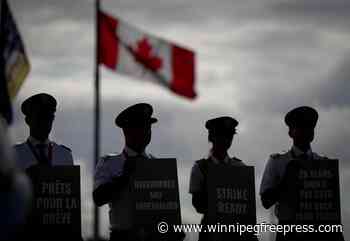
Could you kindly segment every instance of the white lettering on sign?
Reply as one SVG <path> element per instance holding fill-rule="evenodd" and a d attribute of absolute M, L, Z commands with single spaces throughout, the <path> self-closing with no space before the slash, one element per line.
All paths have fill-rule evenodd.
<path fill-rule="evenodd" d="M 42 194 L 55 195 L 59 195 L 61 194 L 66 195 L 70 195 L 72 192 L 71 183 L 62 182 L 58 180 L 54 181 L 56 182 L 45 182 L 41 183 L 41 192 Z"/>
<path fill-rule="evenodd" d="M 239 200 L 248 201 L 248 191 L 247 189 L 229 188 L 216 188 L 217 198 L 219 200 Z"/>

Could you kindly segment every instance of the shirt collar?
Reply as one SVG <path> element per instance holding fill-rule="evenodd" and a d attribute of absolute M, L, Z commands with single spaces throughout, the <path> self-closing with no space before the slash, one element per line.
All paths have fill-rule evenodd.
<path fill-rule="evenodd" d="M 305 154 L 309 157 L 313 157 L 313 153 L 311 147 L 310 148 L 306 153 L 299 148 L 293 145 L 292 150 L 295 156 L 297 157 L 302 155 Z"/>
<path fill-rule="evenodd" d="M 230 158 L 227 154 L 223 160 L 220 160 L 213 155 L 211 151 L 210 151 L 209 155 L 209 159 L 210 159 L 216 164 L 218 164 L 222 162 L 227 163 L 229 163 L 230 159 Z"/>
<path fill-rule="evenodd" d="M 124 151 L 128 156 L 133 157 L 140 155 L 147 158 L 150 158 L 148 154 L 145 151 L 140 154 L 135 151 L 129 147 L 127 146 L 125 146 L 124 149 Z"/>
<path fill-rule="evenodd" d="M 31 136 L 29 136 L 28 141 L 34 146 L 36 146 L 40 144 L 48 145 L 50 143 L 49 139 L 47 139 L 44 141 L 40 141 L 35 138 Z"/>

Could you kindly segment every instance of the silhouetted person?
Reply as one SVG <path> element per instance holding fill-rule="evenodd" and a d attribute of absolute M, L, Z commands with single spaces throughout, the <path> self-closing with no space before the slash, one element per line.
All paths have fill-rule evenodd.
<path fill-rule="evenodd" d="M 25 117 L 25 121 L 29 128 L 30 134 L 27 140 L 23 143 L 15 145 L 14 147 L 16 154 L 18 166 L 23 169 L 26 169 L 32 166 L 41 165 L 53 166 L 58 165 L 73 165 L 73 159 L 71 150 L 67 147 L 63 145 L 59 145 L 49 139 L 50 134 L 55 117 L 57 102 L 53 96 L 45 93 L 42 93 L 31 96 L 22 103 L 21 109 Z"/>
<path fill-rule="evenodd" d="M 115 124 L 123 130 L 125 141 L 125 146 L 120 154 L 112 154 L 102 157 L 96 167 L 93 197 L 94 201 L 97 206 L 101 206 L 108 203 L 110 208 L 109 215 L 110 223 L 111 227 L 110 240 L 115 241 L 115 240 L 130 241 L 138 240 L 138 232 L 134 229 L 133 202 L 131 190 L 129 188 L 131 181 L 130 177 L 134 170 L 135 166 L 135 157 L 141 156 L 143 158 L 150 159 L 154 157 L 146 152 L 146 148 L 151 140 L 151 130 L 152 124 L 156 123 L 157 119 L 152 117 L 153 111 L 152 106 L 146 103 L 140 103 L 129 107 L 120 113 L 115 120 Z"/>
<path fill-rule="evenodd" d="M 280 224 L 290 224 L 287 217 L 281 216 L 279 210 L 283 208 L 283 205 L 289 206 L 289 204 L 284 201 L 282 203 L 282 191 L 284 195 L 287 193 L 285 180 L 287 166 L 291 160 L 300 159 L 298 160 L 308 161 L 325 159 L 327 157 L 322 157 L 312 151 L 311 144 L 314 138 L 314 131 L 318 118 L 318 113 L 314 108 L 306 106 L 301 106 L 288 112 L 285 117 L 285 122 L 289 129 L 288 133 L 293 142 L 292 148 L 288 151 L 284 153 L 271 155 L 265 167 L 265 168 L 260 188 L 260 195 L 263 206 L 267 209 L 276 203 L 275 212 Z M 286 236 L 281 233 L 277 233 L 276 240 L 295 240 L 294 234 L 290 234 Z"/>
<path fill-rule="evenodd" d="M 30 135 L 25 142 L 15 145 L 14 150 L 16 155 L 17 165 L 20 169 L 25 170 L 32 182 L 35 182 L 35 178 L 39 175 L 40 167 L 45 167 L 67 165 L 73 165 L 73 159 L 71 150 L 67 147 L 63 145 L 59 145 L 49 139 L 49 137 L 55 117 L 57 102 L 53 96 L 45 93 L 42 93 L 31 96 L 22 103 L 21 108 L 22 112 L 25 116 L 25 121 L 29 128 Z M 42 240 L 45 235 L 53 235 L 49 237 L 52 240 L 58 237 L 50 233 L 47 234 L 45 229 L 41 227 L 35 213 L 32 211 L 29 215 L 25 229 L 18 238 L 18 240 Z M 33 183 L 34 186 L 32 187 L 35 189 L 38 184 Z M 32 208 L 35 208 L 35 203 L 32 203 Z"/>
<path fill-rule="evenodd" d="M 30 208 L 30 203 L 32 195 L 32 189 L 29 181 L 25 174 L 17 168 L 12 153 L 7 136 L 7 131 L 4 126 L 0 117 L 0 211 L 1 215 L 0 220 L 0 240 L 5 241 L 16 240 L 18 234 L 23 231 L 23 227 L 25 220 Z"/>
<path fill-rule="evenodd" d="M 229 157 L 228 150 L 231 146 L 233 138 L 236 133 L 236 126 L 238 125 L 238 121 L 230 117 L 220 117 L 214 119 L 208 120 L 205 125 L 209 132 L 208 139 L 212 144 L 212 148 L 208 157 L 207 158 L 196 161 L 191 171 L 191 174 L 189 191 L 192 195 L 192 203 L 197 212 L 203 214 L 201 224 L 208 224 L 208 194 L 207 185 L 208 163 L 218 164 L 223 163 L 234 166 L 246 166 L 240 159 L 233 157 Z M 199 241 L 205 241 L 210 240 L 210 233 L 206 232 L 199 232 Z"/>

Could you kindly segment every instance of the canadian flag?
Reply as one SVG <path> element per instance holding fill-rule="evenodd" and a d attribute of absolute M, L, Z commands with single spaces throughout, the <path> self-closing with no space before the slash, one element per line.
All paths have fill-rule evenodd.
<path fill-rule="evenodd" d="M 134 27 L 99 10 L 99 63 L 103 64 L 109 68 L 118 72 L 130 75 L 136 78 L 152 80 L 157 82 L 167 87 L 177 94 L 193 99 L 197 96 L 194 90 L 195 74 L 195 56 L 194 52 L 164 40 L 142 32 Z"/>

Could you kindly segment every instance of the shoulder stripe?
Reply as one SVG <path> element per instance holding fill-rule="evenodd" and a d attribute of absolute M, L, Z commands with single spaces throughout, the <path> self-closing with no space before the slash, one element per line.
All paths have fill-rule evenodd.
<path fill-rule="evenodd" d="M 72 150 L 68 147 L 64 145 L 62 145 L 62 144 L 58 146 L 62 147 L 70 152 L 72 152 Z"/>
<path fill-rule="evenodd" d="M 239 161 L 239 162 L 243 162 L 241 159 L 234 157 L 233 156 L 232 160 Z"/>
<path fill-rule="evenodd" d="M 283 155 L 279 153 L 275 153 L 273 154 L 272 154 L 269 156 L 273 159 L 279 158 Z"/>

